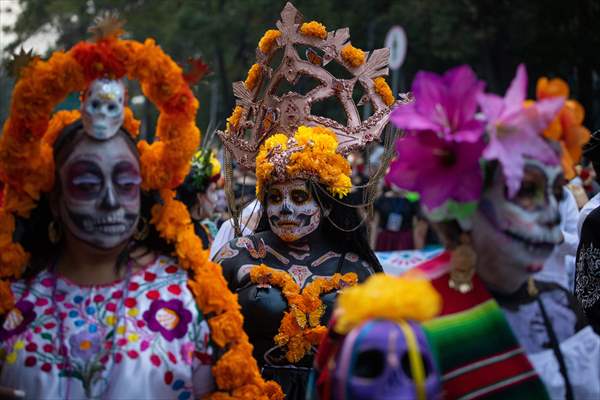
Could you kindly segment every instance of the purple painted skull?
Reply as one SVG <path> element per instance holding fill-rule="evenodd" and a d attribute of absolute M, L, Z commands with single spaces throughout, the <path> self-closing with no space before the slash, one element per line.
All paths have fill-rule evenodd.
<path fill-rule="evenodd" d="M 346 336 L 337 355 L 336 366 L 332 379 L 332 398 L 336 400 L 343 400 L 350 399 L 355 400 L 370 399 L 381 400 L 404 399 L 417 399 L 417 388 L 412 376 L 407 342 L 404 332 L 398 323 L 385 320 L 371 320 L 354 329 Z M 441 386 L 432 355 L 422 329 L 417 323 L 407 322 L 414 334 L 425 372 L 424 387 L 425 394 L 427 399 L 434 399 L 441 398 Z"/>

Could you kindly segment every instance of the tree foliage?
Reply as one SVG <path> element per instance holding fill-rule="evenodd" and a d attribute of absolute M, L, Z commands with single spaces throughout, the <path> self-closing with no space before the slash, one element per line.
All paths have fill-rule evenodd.
<path fill-rule="evenodd" d="M 364 49 L 382 47 L 386 33 L 392 25 L 404 26 L 408 39 L 408 51 L 403 73 L 406 82 L 410 82 L 416 71 L 422 69 L 440 71 L 458 64 L 467 63 L 473 66 L 481 78 L 487 81 L 489 90 L 504 92 L 519 62 L 526 62 L 529 71 L 531 95 L 536 79 L 541 75 L 562 77 L 571 84 L 572 94 L 583 103 L 587 111 L 587 125 L 593 129 L 600 126 L 600 31 L 596 21 L 600 20 L 600 2 L 593 0 L 574 0 L 569 2 L 554 0 L 395 0 L 299 0 L 294 3 L 308 20 L 320 20 L 330 29 L 345 26 L 350 26 L 353 44 Z M 152 36 L 177 61 L 183 62 L 190 57 L 203 57 L 214 73 L 196 89 L 201 102 L 199 126 L 206 126 L 210 117 L 209 108 L 217 111 L 211 116 L 222 126 L 233 105 L 231 82 L 245 78 L 248 67 L 253 63 L 256 45 L 265 30 L 273 27 L 285 2 L 269 0 L 20 0 L 23 11 L 13 29 L 18 39 L 8 49 L 14 49 L 43 26 L 52 25 L 59 30 L 58 48 L 67 48 L 88 35 L 86 31 L 97 14 L 104 10 L 118 10 L 127 22 L 128 37 L 140 40 Z M 3 99 L 0 109 L 5 111 L 8 106 Z"/>

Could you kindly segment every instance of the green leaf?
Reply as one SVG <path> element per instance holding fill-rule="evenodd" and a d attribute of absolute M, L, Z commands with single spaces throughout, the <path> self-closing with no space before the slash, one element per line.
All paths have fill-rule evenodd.
<path fill-rule="evenodd" d="M 52 336 L 48 333 L 45 332 L 41 334 L 41 337 L 44 339 L 52 342 Z"/>

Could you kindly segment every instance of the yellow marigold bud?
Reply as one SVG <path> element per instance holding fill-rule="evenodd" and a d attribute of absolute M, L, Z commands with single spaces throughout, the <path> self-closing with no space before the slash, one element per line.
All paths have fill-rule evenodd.
<path fill-rule="evenodd" d="M 260 78 L 261 74 L 261 68 L 259 64 L 255 63 L 255 65 L 254 63 L 250 69 L 249 69 L 247 77 L 244 83 L 248 90 L 252 91 L 256 86 Z"/>
<path fill-rule="evenodd" d="M 275 43 L 277 38 L 281 37 L 281 32 L 275 29 L 271 29 L 266 31 L 262 38 L 260 40 L 258 46 L 261 52 L 265 54 L 269 53 Z"/>
<path fill-rule="evenodd" d="M 312 21 L 307 23 L 303 23 L 300 28 L 301 34 L 308 36 L 312 36 L 324 39 L 327 37 L 327 31 L 325 25 L 322 24 L 316 21 Z"/>
<path fill-rule="evenodd" d="M 374 79 L 375 89 L 376 93 L 381 97 L 385 104 L 389 106 L 393 104 L 395 100 L 391 89 L 383 77 L 379 77 Z"/>
<path fill-rule="evenodd" d="M 342 48 L 341 53 L 343 60 L 353 67 L 356 68 L 363 64 L 365 60 L 365 52 L 362 50 L 353 46 L 349 43 Z"/>
<path fill-rule="evenodd" d="M 238 127 L 240 118 L 241 118 L 243 111 L 243 107 L 239 106 L 236 106 L 233 111 L 230 117 L 227 118 L 227 130 L 230 130 L 231 128 L 235 129 Z"/>

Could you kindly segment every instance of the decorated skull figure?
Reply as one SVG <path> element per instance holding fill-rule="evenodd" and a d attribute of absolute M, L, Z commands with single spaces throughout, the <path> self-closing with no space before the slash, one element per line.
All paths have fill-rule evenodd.
<path fill-rule="evenodd" d="M 429 399 L 441 399 L 441 385 L 431 352 L 422 329 L 419 324 L 412 322 L 403 323 L 404 328 L 396 322 L 387 320 L 370 320 L 355 328 L 346 336 L 336 357 L 336 365 L 332 380 L 333 399 L 338 400 L 352 399 L 356 400 L 369 399 L 382 400 L 422 398 L 419 393 Z M 413 375 L 414 368 L 419 368 L 409 354 L 411 346 L 416 347 L 416 354 L 421 359 L 423 379 L 420 385 Z"/>
<path fill-rule="evenodd" d="M 88 88 L 85 94 L 81 109 L 82 118 L 85 130 L 89 135 L 98 140 L 107 140 L 116 134 L 123 122 L 124 118 L 125 96 L 125 88 L 122 82 L 118 80 L 99 79 L 92 82 Z"/>
<path fill-rule="evenodd" d="M 557 164 L 546 164 L 534 159 L 526 159 L 523 178 L 520 189 L 512 199 L 508 197 L 501 168 L 495 169 L 488 185 L 484 191 L 478 212 L 473 221 L 473 238 L 477 254 L 489 268 L 481 268 L 477 273 L 487 282 L 498 282 L 498 274 L 503 273 L 501 281 L 514 280 L 516 285 L 523 282 L 530 274 L 540 271 L 546 259 L 557 245 L 563 240 L 560 224 L 559 202 L 563 195 L 564 178 L 561 166 Z"/>

